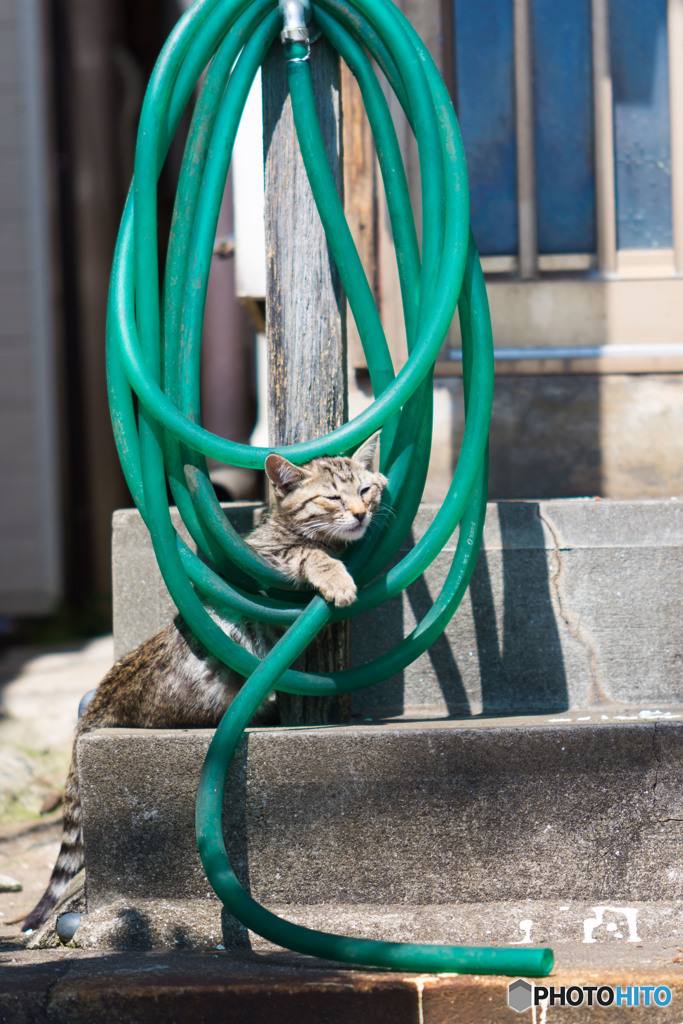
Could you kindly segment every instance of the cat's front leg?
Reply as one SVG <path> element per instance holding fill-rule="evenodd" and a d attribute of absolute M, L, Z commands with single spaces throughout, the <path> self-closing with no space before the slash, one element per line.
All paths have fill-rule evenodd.
<path fill-rule="evenodd" d="M 342 562 L 320 551 L 309 552 L 301 564 L 301 574 L 308 583 L 318 590 L 325 600 L 338 606 L 348 606 L 357 598 L 357 588 L 354 580 Z"/>

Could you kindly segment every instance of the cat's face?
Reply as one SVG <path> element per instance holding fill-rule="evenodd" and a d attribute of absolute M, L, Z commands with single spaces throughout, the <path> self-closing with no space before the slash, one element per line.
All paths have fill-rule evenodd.
<path fill-rule="evenodd" d="M 305 537 L 329 545 L 338 545 L 359 540 L 365 533 L 380 504 L 387 478 L 372 469 L 377 435 L 358 449 L 352 457 L 320 457 L 298 468 L 282 457 L 272 454 L 266 459 L 266 471 L 274 487 L 280 516 L 286 519 L 289 526 Z"/>

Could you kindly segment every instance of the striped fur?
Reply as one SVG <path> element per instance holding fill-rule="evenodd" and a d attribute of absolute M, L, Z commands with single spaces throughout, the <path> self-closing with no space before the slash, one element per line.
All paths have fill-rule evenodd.
<path fill-rule="evenodd" d="M 205 650 L 180 617 L 118 661 L 104 678 L 78 724 L 65 790 L 62 843 L 47 889 L 38 904 L 24 919 L 23 930 L 32 930 L 41 925 L 84 862 L 76 747 L 81 734 L 104 727 L 165 728 L 215 727 L 244 681 Z M 265 469 L 273 486 L 274 504 L 265 519 L 247 538 L 252 547 L 296 584 L 313 586 L 332 604 L 348 605 L 356 598 L 356 584 L 338 557 L 345 545 L 361 538 L 379 507 L 386 479 L 372 470 L 376 441 L 374 436 L 351 457 L 323 457 L 297 468 L 278 455 L 268 455 Z M 262 659 L 277 638 L 273 630 L 261 624 L 229 622 L 212 609 L 207 609 L 232 639 Z M 261 708 L 258 719 L 262 723 L 274 722 L 277 711 L 271 702 Z"/>

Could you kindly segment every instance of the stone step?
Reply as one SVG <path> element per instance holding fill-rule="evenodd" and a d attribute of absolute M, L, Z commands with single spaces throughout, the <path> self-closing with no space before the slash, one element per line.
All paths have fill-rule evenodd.
<path fill-rule="evenodd" d="M 421 721 L 294 729 L 252 729 L 244 739 L 227 783 L 223 830 L 233 867 L 256 899 L 287 918 L 331 932 L 406 940 L 483 944 L 617 943 L 682 942 L 683 802 L 680 783 L 683 748 L 680 709 L 662 711 L 659 718 L 631 719 L 623 709 L 575 715 L 588 721 L 557 722 L 546 716 L 506 721 Z M 77 934 L 78 945 L 151 948 L 157 946 L 264 946 L 224 914 L 204 875 L 194 842 L 194 804 L 197 781 L 211 736 L 210 730 L 106 730 L 81 737 L 79 751 L 87 872 L 87 916 Z"/>
<path fill-rule="evenodd" d="M 405 672 L 354 696 L 355 724 L 335 728 L 250 730 L 228 781 L 224 815 L 226 843 L 238 874 L 257 900 L 290 920 L 331 932 L 410 941 L 479 944 L 573 944 L 614 957 L 660 942 L 675 950 L 681 945 L 683 810 L 680 793 L 683 708 L 679 705 L 683 624 L 680 608 L 683 551 L 679 503 L 672 501 L 624 502 L 573 499 L 543 502 L 506 502 L 489 505 L 484 543 L 469 592 L 441 640 Z M 223 913 L 201 869 L 194 839 L 194 798 L 210 734 L 204 731 L 149 732 L 109 730 L 82 738 L 80 750 L 88 880 L 87 913 L 75 941 L 86 948 L 216 947 L 269 949 Z M 161 581 L 145 528 L 136 511 L 124 510 L 114 520 L 115 645 L 118 656 L 146 638 L 174 615 L 173 604 Z M 408 633 L 439 591 L 454 550 L 456 537 L 406 594 L 354 624 L 354 661 L 363 663 Z M 259 506 L 244 503 L 225 508 L 238 530 L 247 532 Z M 418 541 L 435 516 L 437 507 L 422 506 L 404 551 Z"/>
<path fill-rule="evenodd" d="M 293 955 L 190 951 L 119 953 L 72 949 L 0 952 L 0 1020 L 18 1024 L 166 1024 L 178 1021 L 207 1024 L 229 1019 L 230 1024 L 371 1024 L 512 1024 L 530 1021 L 554 1024 L 600 1020 L 604 1024 L 680 1024 L 683 976 L 675 951 L 656 947 L 621 947 L 617 952 L 594 946 L 588 959 L 583 947 L 569 946 L 556 950 L 556 966 L 550 977 L 539 981 L 538 1005 L 523 1014 L 509 1007 L 509 987 L 518 983 L 511 978 L 444 975 L 425 975 L 357 970 Z M 612 1005 L 585 1005 L 574 1007 L 560 1005 L 561 991 L 591 985 L 594 1004 L 597 986 L 612 989 Z M 655 989 L 660 1002 L 669 991 L 671 1000 L 665 1007 L 655 1005 Z M 556 990 L 555 1002 L 550 1005 L 550 985 Z M 633 1006 L 624 1006 L 630 988 Z M 604 1003 L 611 993 L 604 991 L 601 997 Z"/>
<path fill-rule="evenodd" d="M 673 500 L 620 501 L 589 499 L 502 502 L 489 504 L 483 546 L 469 591 L 442 637 L 406 671 L 354 695 L 354 709 L 359 715 L 398 715 L 416 711 L 430 715 L 490 715 L 555 712 L 621 702 L 647 708 L 679 701 L 683 664 L 683 520 L 680 502 Z M 113 540 L 115 649 L 118 656 L 135 646 L 171 619 L 175 609 L 160 577 L 144 523 L 135 509 L 115 513 Z M 353 656 L 356 663 L 365 662 L 401 639 L 427 611 L 443 582 L 455 548 L 456 535 L 426 572 L 401 596 L 353 623 Z M 225 508 L 238 530 L 247 532 L 260 505 L 236 503 Z M 413 546 L 431 524 L 439 506 L 422 505 L 403 553 Z"/>

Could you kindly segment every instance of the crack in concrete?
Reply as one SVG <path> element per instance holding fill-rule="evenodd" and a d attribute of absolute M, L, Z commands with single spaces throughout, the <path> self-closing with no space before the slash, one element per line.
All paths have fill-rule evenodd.
<path fill-rule="evenodd" d="M 580 619 L 571 615 L 564 602 L 561 586 L 561 579 L 564 567 L 559 534 L 551 520 L 545 516 L 540 501 L 537 505 L 537 514 L 541 522 L 545 525 L 553 540 L 553 563 L 554 567 L 549 579 L 549 590 L 554 596 L 558 611 L 570 634 L 584 650 L 587 658 L 591 689 L 591 703 L 596 706 L 611 703 L 610 699 L 604 692 L 601 685 L 597 664 L 597 657 L 594 647 L 584 634 L 581 626 Z"/>
<path fill-rule="evenodd" d="M 660 779 L 661 756 L 658 749 L 658 737 L 657 733 L 658 723 L 653 723 L 652 746 L 652 751 L 653 757 L 656 763 L 655 772 L 655 778 L 652 786 L 653 814 L 656 808 L 657 798 L 656 792 Z"/>

